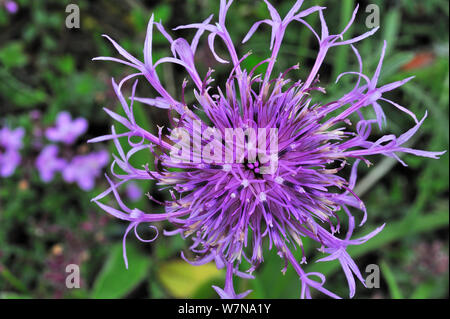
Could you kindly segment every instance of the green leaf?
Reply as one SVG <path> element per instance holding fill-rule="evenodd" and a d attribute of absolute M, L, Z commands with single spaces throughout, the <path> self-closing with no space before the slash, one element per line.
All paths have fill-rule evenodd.
<path fill-rule="evenodd" d="M 222 270 L 218 270 L 213 262 L 199 266 L 194 266 L 182 260 L 176 260 L 163 264 L 158 270 L 157 275 L 162 284 L 174 297 L 181 298 L 186 298 L 191 296 L 205 284 L 211 282 L 211 280 L 217 279 L 222 277 L 224 273 Z"/>
<path fill-rule="evenodd" d="M 162 4 L 155 8 L 154 12 L 155 18 L 154 16 L 155 21 L 159 21 L 166 22 L 171 17 L 172 9 L 170 5 L 164 4 Z"/>
<path fill-rule="evenodd" d="M 65 74 L 70 74 L 74 71 L 75 67 L 75 62 L 73 57 L 69 55 L 65 55 L 60 57 L 56 60 L 56 65 L 60 72 L 64 73 Z"/>
<path fill-rule="evenodd" d="M 10 42 L 4 47 L 0 49 L 0 60 L 7 68 L 14 67 L 22 67 L 27 64 L 28 58 L 24 52 L 22 43 L 18 42 Z"/>
<path fill-rule="evenodd" d="M 145 149 L 135 153 L 130 159 L 130 164 L 139 169 L 143 165 L 148 164 L 148 168 L 153 171 L 154 167 L 154 156 L 149 150 Z M 145 109 L 146 105 L 141 105 L 137 102 L 134 102 L 133 111 L 138 125 L 149 132 L 153 132 L 153 126 Z M 132 148 L 127 138 L 120 138 L 119 141 L 126 155 Z M 121 124 L 114 121 L 114 125 L 118 134 L 124 133 L 130 131 Z M 140 189 L 146 190 L 150 189 L 152 181 L 148 180 L 143 180 L 139 182 Z M 122 106 L 118 105 L 116 109 L 116 113 L 122 116 L 127 117 Z M 114 143 L 110 142 L 111 152 L 117 154 Z M 146 205 L 146 198 L 142 197 L 141 201 L 136 205 Z M 127 103 L 131 104 L 131 100 L 124 95 L 125 99 L 127 99 Z M 131 140 L 137 142 L 139 137 L 131 138 Z"/>
<path fill-rule="evenodd" d="M 44 91 L 37 89 L 35 90 L 31 89 L 29 90 L 25 90 L 20 93 L 22 94 L 14 94 L 12 97 L 13 102 L 18 106 L 25 107 L 32 107 L 37 104 L 44 102 L 47 97 L 47 95 Z"/>
<path fill-rule="evenodd" d="M 97 299 L 109 299 L 122 298 L 126 296 L 145 278 L 149 269 L 150 263 L 148 256 L 141 255 L 134 245 L 127 245 L 127 254 L 129 269 L 125 268 L 122 252 L 122 244 L 116 244 L 111 250 L 111 252 L 107 261 L 96 280 L 93 287 L 91 297 Z"/>
<path fill-rule="evenodd" d="M 387 41 L 388 45 L 386 54 L 387 55 L 394 50 L 398 35 L 399 29 L 399 23 L 401 20 L 401 18 L 399 10 L 394 9 L 386 14 L 386 19 L 385 17 L 384 22 L 382 25 L 384 29 L 383 32 L 383 38 Z"/>
<path fill-rule="evenodd" d="M 0 292 L 0 299 L 33 299 L 30 296 L 18 294 L 11 292 Z"/>
<path fill-rule="evenodd" d="M 339 74 L 346 71 L 347 69 L 349 52 L 349 48 L 341 46 L 336 49 L 337 50 L 334 61 L 333 79 L 336 79 Z M 344 29 L 351 17 L 355 6 L 353 0 L 345 0 L 341 2 L 340 25 L 339 29 L 342 30 Z M 352 31 L 350 28 L 345 35 L 345 39 L 351 39 Z"/>

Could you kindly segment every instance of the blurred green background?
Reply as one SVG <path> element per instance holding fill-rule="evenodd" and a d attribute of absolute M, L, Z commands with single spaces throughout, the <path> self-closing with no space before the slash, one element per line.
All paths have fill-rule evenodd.
<path fill-rule="evenodd" d="M 0 178 L 0 298 L 217 298 L 210 284 L 223 284 L 225 274 L 212 264 L 199 267 L 191 266 L 181 260 L 179 252 L 190 245 L 178 237 L 160 237 L 152 244 L 140 243 L 131 235 L 127 240 L 129 271 L 125 269 L 122 258 L 121 239 L 126 226 L 97 208 L 90 200 L 107 187 L 102 176 L 93 191 L 84 192 L 75 185 L 65 183 L 59 176 L 49 184 L 42 183 L 33 164 L 37 152 L 33 147 L 33 135 L 37 128 L 51 126 L 60 110 L 68 110 L 74 117 L 82 116 L 89 120 L 89 132 L 72 148 L 74 152 L 85 152 L 87 139 L 108 133 L 112 121 L 100 108 L 119 109 L 110 84 L 111 77 L 118 79 L 131 73 L 131 69 L 118 64 L 90 61 L 95 56 L 118 56 L 113 48 L 100 34 L 108 34 L 141 60 L 147 22 L 152 12 L 169 30 L 178 25 L 202 21 L 213 12 L 217 18 L 219 1 L 195 0 L 179 1 L 99 0 L 95 1 L 77 0 L 18 0 L 19 12 L 10 14 L 0 6 L 0 126 L 26 127 L 25 146 L 22 150 L 23 163 L 10 178 Z M 356 190 L 368 207 L 368 221 L 358 234 L 365 234 L 386 221 L 383 232 L 362 246 L 348 249 L 363 273 L 367 264 L 378 264 L 381 269 L 381 288 L 368 290 L 357 283 L 356 298 L 448 298 L 448 207 L 449 157 L 447 153 L 439 160 L 402 156 L 409 167 L 404 167 L 390 159 L 374 158 L 372 169 L 362 168 Z M 388 48 L 380 80 L 381 84 L 416 75 L 415 79 L 389 94 L 389 98 L 410 109 L 421 118 L 427 109 L 430 115 L 411 144 L 415 148 L 437 151 L 449 149 L 448 105 L 449 100 L 448 1 L 399 0 L 395 1 L 361 1 L 358 17 L 347 37 L 365 32 L 366 6 L 375 3 L 380 7 L 380 30 L 372 37 L 357 44 L 364 62 L 364 74 L 372 75 L 377 64 L 383 40 L 388 40 Z M 254 289 L 249 298 L 298 298 L 301 284 L 291 267 L 284 276 L 280 271 L 284 265 L 275 252 L 266 250 L 265 263 L 255 272 L 256 280 L 239 280 L 236 290 Z M 305 79 L 317 52 L 317 44 L 310 31 L 302 25 L 293 23 L 287 31 L 276 72 L 300 62 L 300 70 L 294 75 Z M 345 77 L 335 86 L 334 81 L 339 73 L 358 68 L 351 48 L 331 49 L 321 73 L 321 84 L 327 88 L 326 101 L 341 96 L 354 86 L 354 77 Z M 263 1 L 238 0 L 233 4 L 227 18 L 229 31 L 236 45 L 254 22 L 269 16 Z M 308 258 L 307 271 L 322 271 L 327 277 L 326 288 L 344 297 L 349 296 L 346 280 L 337 262 L 314 264 L 319 255 L 315 247 L 305 241 Z M 332 32 L 339 32 L 349 19 L 357 1 L 306 1 L 304 7 L 318 4 L 326 6 L 325 17 Z M 253 53 L 245 63 L 248 68 L 269 56 L 270 29 L 262 28 L 240 51 L 241 55 L 252 49 Z M 408 117 L 386 105 L 388 124 L 384 131 L 374 130 L 375 135 L 404 132 L 414 125 Z M 164 64 L 158 71 L 163 82 L 170 92 L 178 96 L 185 73 L 170 64 Z M 197 63 L 202 74 L 210 66 L 216 69 L 216 83 L 227 77 L 227 66 L 216 64 L 203 40 L 197 54 Z M 152 131 L 157 124 L 166 124 L 167 113 L 147 108 L 135 108 L 141 124 Z M 70 263 L 81 265 L 81 289 L 67 289 L 65 267 Z M 75 2 L 81 9 L 81 29 L 66 29 L 66 6 Z M 154 59 L 168 55 L 170 51 L 166 40 L 156 32 L 154 38 Z M 146 211 L 157 212 L 162 210 L 143 197 L 135 205 Z M 271 1 L 283 15 L 295 1 Z M 153 183 L 139 184 L 143 192 L 156 192 Z M 141 79 L 140 96 L 152 94 Z M 306 21 L 319 28 L 317 15 L 313 14 Z M 142 237 L 153 235 L 145 228 L 141 228 Z M 193 34 L 183 30 L 179 35 L 189 37 Z M 187 101 L 193 101 L 193 95 L 187 95 Z"/>

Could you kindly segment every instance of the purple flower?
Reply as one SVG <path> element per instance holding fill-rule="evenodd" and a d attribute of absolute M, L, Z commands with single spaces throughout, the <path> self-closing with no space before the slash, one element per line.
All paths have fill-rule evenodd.
<path fill-rule="evenodd" d="M 143 62 L 129 54 L 117 42 L 106 36 L 123 58 L 100 57 L 95 59 L 118 62 L 138 70 L 112 86 L 124 110 L 125 117 L 105 109 L 108 114 L 128 130 L 118 135 L 113 125 L 111 134 L 94 139 L 89 142 L 113 140 L 117 150 L 110 171 L 116 180 L 106 177 L 111 187 L 92 200 L 108 213 L 130 223 L 123 240 L 126 266 L 125 238 L 132 229 L 141 241 L 136 229 L 139 224 L 168 221 L 176 228 L 172 231 L 164 231 L 165 235 L 179 235 L 192 238 L 191 251 L 199 257 L 190 263 L 197 265 L 215 261 L 219 268 L 227 267 L 225 289 L 213 287 L 222 298 L 239 298 L 247 294 L 236 293 L 233 287 L 233 276 L 252 278 L 251 272 L 264 260 L 263 242 L 276 249 L 285 262 L 284 272 L 290 263 L 301 280 L 301 298 L 311 298 L 311 287 L 335 299 L 340 297 L 324 288 L 325 277 L 318 272 L 306 273 L 301 265 L 307 261 L 304 252 L 300 261 L 291 252 L 298 248 L 303 252 L 302 238 L 308 238 L 317 243 L 320 252 L 330 254 L 320 261 L 338 259 L 346 276 L 352 297 L 355 291 L 355 277 L 365 284 L 358 268 L 346 250 L 349 245 L 360 245 L 382 231 L 384 224 L 359 240 L 352 237 L 355 226 L 354 211 L 362 212 L 360 227 L 368 219 L 365 205 L 354 192 L 358 166 L 361 160 L 370 166 L 369 157 L 380 154 L 398 159 L 397 153 L 407 153 L 436 159 L 444 153 L 410 149 L 404 145 L 421 126 L 427 114 L 419 121 L 414 114 L 404 107 L 383 97 L 384 93 L 403 85 L 411 78 L 380 86 L 378 82 L 386 47 L 384 43 L 377 69 L 371 79 L 362 73 L 362 60 L 354 44 L 372 35 L 378 28 L 343 41 L 358 12 L 356 8 L 347 26 L 339 34 L 330 34 L 323 15 L 324 7 L 314 6 L 300 12 L 302 1 L 297 1 L 283 19 L 267 0 L 271 19 L 255 22 L 242 42 L 251 38 L 261 24 L 267 24 L 272 30 L 270 43 L 271 55 L 250 70 L 243 69 L 242 63 L 251 53 L 239 56 L 226 27 L 226 14 L 232 2 L 221 0 L 218 23 L 211 23 L 212 16 L 202 22 L 175 28 L 197 30 L 191 43 L 182 38 L 173 38 L 152 16 L 148 25 Z M 288 79 L 288 73 L 299 68 L 297 64 L 279 75 L 272 73 L 286 29 L 292 22 L 300 22 L 312 31 L 319 45 L 316 61 L 305 80 Z M 359 70 L 346 72 L 338 76 L 351 75 L 356 77 L 354 88 L 339 99 L 325 104 L 313 102 L 311 95 L 326 94 L 326 90 L 319 86 L 318 75 L 330 47 L 350 45 L 359 64 Z M 136 207 L 127 207 L 120 198 L 118 187 L 136 180 L 155 180 L 159 186 L 170 191 L 170 199 L 162 202 L 149 196 L 150 200 L 165 206 L 165 214 L 147 213 Z M 181 100 L 177 100 L 162 85 L 155 70 L 161 63 L 175 63 L 185 68 L 193 83 L 196 102 L 189 106 L 184 99 L 187 80 L 180 89 Z M 211 88 L 213 69 L 200 76 L 194 62 L 199 39 L 207 33 L 209 48 L 218 62 L 230 64 L 228 81 Z M 155 135 L 143 129 L 134 118 L 133 105 L 136 101 L 167 110 L 172 127 L 164 139 L 161 126 Z M 384 108 L 391 106 L 409 115 L 414 123 L 410 130 L 399 136 L 388 134 L 376 140 L 370 139 L 372 129 L 380 129 L 388 123 Z M 137 80 L 133 85 L 130 105 L 122 93 L 122 87 L 128 80 L 142 75 L 158 94 L 152 98 L 135 98 Z M 152 41 L 154 26 L 168 40 L 173 56 L 152 60 Z M 154 168 L 133 166 L 130 159 L 140 151 L 154 154 Z M 318 34 L 303 18 L 311 14 L 319 14 L 321 29 Z M 213 47 L 217 38 L 223 42 L 229 57 L 219 56 Z M 114 208 L 99 201 L 109 194 L 115 195 L 119 208 Z M 376 118 L 366 118 L 360 110 L 367 107 L 375 109 Z M 132 149 L 125 154 L 119 141 L 127 137 Z M 339 236 L 342 218 L 348 218 L 346 234 Z M 252 266 L 245 273 L 239 270 L 243 258 Z M 224 144 L 220 137 L 226 136 L 230 129 L 236 134 Z M 343 167 L 352 164 L 350 177 L 342 173 Z M 204 121 L 196 114 L 197 109 L 209 119 Z M 267 64 L 266 72 L 258 73 L 259 66 Z"/>
<path fill-rule="evenodd" d="M 72 120 L 70 113 L 64 111 L 59 113 L 56 120 L 56 127 L 51 127 L 46 130 L 46 136 L 50 141 L 57 142 L 62 142 L 66 144 L 73 144 L 79 136 L 83 134 L 87 131 L 88 125 L 87 120 L 83 118 L 79 118 Z"/>
<path fill-rule="evenodd" d="M 59 149 L 56 145 L 47 145 L 41 152 L 36 160 L 36 167 L 39 172 L 41 180 L 46 183 L 50 182 L 54 177 L 55 173 L 60 172 L 66 167 L 67 163 L 65 159 L 58 158 L 57 153 L 58 155 Z"/>
<path fill-rule="evenodd" d="M 17 13 L 18 9 L 19 9 L 18 4 L 14 1 L 10 0 L 6 0 L 4 4 L 6 9 L 9 13 L 13 14 Z"/>
<path fill-rule="evenodd" d="M 5 128 L 0 129 L 0 176 L 5 177 L 11 176 L 14 172 L 16 168 L 21 162 L 21 156 L 19 151 L 22 147 L 22 140 L 26 131 L 20 127 L 12 130 L 7 127 L 3 127 Z"/>
<path fill-rule="evenodd" d="M 103 150 L 103 151 L 94 152 L 86 155 L 79 155 L 74 157 L 68 165 L 62 170 L 63 178 L 66 182 L 71 183 L 75 182 L 82 190 L 87 191 L 92 190 L 95 185 L 95 181 L 97 177 L 99 177 L 102 172 L 102 169 L 107 165 L 109 160 L 109 156 L 108 152 Z"/>

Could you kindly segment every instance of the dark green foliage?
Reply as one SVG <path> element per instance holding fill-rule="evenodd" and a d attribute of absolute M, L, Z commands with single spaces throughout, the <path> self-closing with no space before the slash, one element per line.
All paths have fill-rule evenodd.
<path fill-rule="evenodd" d="M 118 56 L 101 34 L 108 34 L 141 60 L 147 22 L 153 11 L 158 22 L 160 18 L 168 30 L 178 25 L 201 21 L 212 13 L 217 13 L 219 1 L 180 0 L 156 1 L 76 1 L 81 11 L 81 29 L 65 29 L 65 6 L 71 1 L 51 0 L 19 0 L 20 11 L 11 17 L 0 7 L 0 125 L 23 126 L 27 129 L 22 165 L 11 178 L 0 179 L 0 298 L 41 297 L 172 298 L 170 281 L 161 280 L 188 244 L 178 237 L 160 237 L 151 244 L 140 243 L 130 234 L 128 241 L 130 270 L 126 271 L 121 258 L 121 241 L 126 225 L 107 216 L 89 201 L 106 187 L 102 178 L 94 191 L 85 194 L 74 185 L 66 185 L 59 176 L 49 184 L 42 184 L 33 166 L 34 150 L 31 136 L 37 125 L 30 112 L 38 109 L 42 115 L 40 125 L 51 125 L 59 111 L 65 110 L 89 120 L 89 131 L 73 148 L 81 152 L 87 139 L 108 133 L 111 121 L 100 108 L 119 108 L 110 84 L 111 77 L 120 78 L 133 72 L 125 66 L 90 60 L 96 56 Z M 360 283 L 355 298 L 448 298 L 448 271 L 441 271 L 442 262 L 448 267 L 448 205 L 449 157 L 447 152 L 440 160 L 405 156 L 406 167 L 375 157 L 371 169 L 361 166 L 359 187 L 365 186 L 362 196 L 368 210 L 368 221 L 359 234 L 364 234 L 386 222 L 384 231 L 365 245 L 349 250 L 363 273 L 367 264 L 380 264 L 382 277 L 380 289 L 364 289 Z M 448 2 L 444 0 L 424 1 L 369 1 L 379 5 L 381 27 L 377 34 L 357 45 L 364 62 L 364 73 L 372 75 L 378 61 L 383 39 L 389 43 L 379 85 L 413 75 L 417 77 L 400 89 L 390 93 L 388 97 L 413 111 L 420 119 L 427 109 L 429 115 L 420 132 L 412 142 L 415 148 L 437 151 L 449 149 L 448 116 L 449 89 L 448 28 Z M 290 267 L 283 277 L 281 260 L 274 251 L 267 251 L 264 264 L 255 272 L 256 280 L 239 282 L 238 290 L 254 289 L 254 298 L 298 298 L 301 284 Z M 281 72 L 300 61 L 300 71 L 291 73 L 292 77 L 305 78 L 312 66 L 317 48 L 316 40 L 309 30 L 300 24 L 292 24 L 288 29 L 276 72 Z M 331 49 L 320 79 L 327 89 L 326 103 L 352 88 L 354 77 L 347 76 L 334 86 L 334 80 L 341 71 L 357 71 L 356 60 L 350 48 Z M 229 32 L 237 45 L 253 22 L 269 16 L 262 1 L 238 0 L 231 8 L 228 17 Z M 309 242 L 305 242 L 309 262 L 306 269 L 327 274 L 327 288 L 344 297 L 349 296 L 345 280 L 336 263 L 313 264 L 320 254 Z M 357 1 L 305 1 L 305 7 L 318 3 L 328 7 L 325 17 L 332 31 L 342 30 Z M 248 69 L 269 55 L 270 31 L 264 27 L 240 51 L 241 56 L 251 49 L 253 53 L 243 64 Z M 216 68 L 217 85 L 227 77 L 228 66 L 216 64 L 203 41 L 199 49 L 198 65 L 201 75 L 210 67 Z M 176 67 L 166 64 L 157 71 L 169 91 L 177 97 L 185 74 Z M 155 129 L 156 125 L 167 125 L 167 113 L 143 107 L 136 109 L 138 121 L 147 129 Z M 384 108 L 388 117 L 387 131 L 398 134 L 414 126 L 409 118 L 386 104 Z M 215 297 L 211 284 L 223 281 L 223 274 L 219 272 L 200 279 L 188 297 Z M 66 289 L 64 283 L 67 263 L 81 264 L 82 289 Z M 365 32 L 366 1 L 361 1 L 359 14 L 351 32 L 356 35 Z M 163 36 L 154 35 L 154 58 L 165 56 L 170 50 Z M 158 212 L 161 208 L 144 199 L 133 205 L 150 212 Z M 288 11 L 293 1 L 273 1 L 283 14 Z M 138 88 L 139 96 L 151 96 L 154 92 L 143 84 Z M 144 192 L 158 193 L 152 182 L 140 185 Z M 142 225 L 138 230 L 145 239 L 155 235 Z M 314 14 L 306 20 L 317 27 L 318 18 Z M 185 267 L 186 278 L 198 273 Z M 187 90 L 187 101 L 193 101 L 192 90 Z M 430 58 L 424 62 L 419 57 L 424 54 Z M 147 153 L 138 159 L 145 163 Z M 380 166 L 385 169 L 369 174 Z M 424 245 L 434 249 L 418 249 Z M 171 225 L 157 225 L 167 229 Z"/>

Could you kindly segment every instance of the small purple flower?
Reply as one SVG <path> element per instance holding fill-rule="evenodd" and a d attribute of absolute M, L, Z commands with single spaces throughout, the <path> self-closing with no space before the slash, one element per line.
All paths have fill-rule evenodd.
<path fill-rule="evenodd" d="M 433 152 L 407 148 L 405 144 L 423 124 L 427 114 L 419 121 L 410 110 L 384 97 L 384 93 L 391 91 L 408 82 L 412 78 L 377 86 L 386 48 L 384 44 L 377 68 L 371 78 L 362 74 L 363 62 L 354 44 L 374 34 L 378 27 L 350 39 L 344 35 L 356 19 L 357 7 L 345 29 L 337 34 L 330 34 L 323 12 L 325 8 L 316 5 L 301 12 L 302 1 L 297 1 L 283 19 L 274 7 L 265 0 L 271 18 L 255 22 L 242 42 L 247 42 L 263 23 L 271 27 L 270 56 L 249 70 L 243 69 L 242 63 L 251 53 L 240 56 L 226 28 L 226 15 L 232 1 L 221 0 L 218 23 L 211 23 L 212 16 L 201 22 L 175 28 L 197 30 L 191 43 L 182 38 L 174 39 L 152 15 L 149 22 L 144 47 L 144 61 L 140 61 L 107 36 L 122 58 L 100 57 L 95 59 L 121 63 L 137 70 L 117 83 L 113 80 L 113 87 L 124 111 L 125 117 L 106 109 L 110 116 L 128 130 L 118 135 L 113 125 L 111 134 L 95 138 L 89 142 L 113 140 L 117 151 L 110 171 L 118 182 L 106 176 L 111 187 L 92 200 L 108 213 L 130 223 L 123 237 L 124 255 L 126 267 L 125 238 L 132 229 L 140 241 L 136 228 L 141 223 L 170 222 L 176 230 L 164 231 L 165 235 L 179 235 L 192 238 L 194 244 L 189 248 L 199 258 L 189 262 L 182 252 L 181 257 L 195 266 L 214 261 L 219 269 L 226 267 L 227 273 L 224 289 L 213 286 L 221 298 L 238 298 L 248 295 L 236 293 L 233 286 L 233 276 L 252 278 L 251 274 L 264 260 L 263 242 L 267 241 L 270 248 L 276 249 L 285 263 L 284 272 L 291 264 L 301 282 L 301 298 L 311 298 L 311 287 L 335 299 L 340 297 L 324 287 L 326 276 L 317 272 L 306 273 L 301 266 L 307 261 L 303 249 L 302 238 L 309 238 L 319 247 L 319 251 L 328 255 L 319 261 L 338 260 L 347 279 L 350 298 L 355 294 L 355 277 L 365 285 L 358 267 L 346 250 L 348 246 L 363 244 L 382 230 L 384 224 L 362 238 L 352 238 L 355 227 L 354 211 L 361 214 L 360 227 L 367 221 L 367 208 L 354 191 L 359 163 L 371 164 L 368 158 L 379 154 L 394 158 L 406 166 L 396 154 L 407 153 L 435 159 L 446 152 Z M 293 22 L 300 22 L 312 31 L 318 43 L 318 54 L 308 76 L 303 80 L 292 80 L 287 77 L 289 72 L 298 69 L 298 64 L 279 74 L 273 74 L 286 29 Z M 327 103 L 313 102 L 312 95 L 326 94 L 326 90 L 319 86 L 319 72 L 330 48 L 350 44 L 360 69 L 337 76 L 352 75 L 356 77 L 354 88 L 340 98 Z M 196 145 L 194 136 L 204 134 L 211 125 L 223 137 L 228 129 L 247 131 L 263 129 L 277 130 L 277 139 L 270 139 L 270 145 L 258 142 L 258 153 L 277 162 L 269 174 L 261 172 L 266 161 L 255 162 L 250 150 L 253 140 L 236 137 L 237 147 L 246 149 L 242 156 L 235 156 L 231 162 L 216 156 L 216 150 L 227 150 L 227 146 L 209 138 Z M 165 213 L 147 213 L 135 207 L 128 207 L 120 198 L 118 187 L 137 180 L 153 180 L 162 188 L 169 189 L 170 198 L 162 203 L 149 195 L 151 200 L 165 207 Z M 163 63 L 174 63 L 183 67 L 192 79 L 195 102 L 189 106 L 184 99 L 187 80 L 181 85 L 179 101 L 162 86 L 155 68 Z M 213 69 L 200 76 L 194 62 L 197 48 L 202 34 L 207 34 L 209 47 L 217 62 L 231 65 L 228 80 L 211 88 Z M 167 138 L 163 138 L 163 127 L 155 135 L 139 126 L 134 116 L 132 104 L 136 101 L 167 110 L 171 124 Z M 370 133 L 387 125 L 387 118 L 383 109 L 392 106 L 412 118 L 412 128 L 399 136 L 389 134 L 373 140 Z M 153 98 L 135 98 L 137 80 L 132 87 L 131 103 L 123 96 L 121 88 L 128 80 L 142 75 L 158 94 Z M 170 44 L 172 56 L 153 61 L 152 48 L 153 30 L 155 26 Z M 131 158 L 141 150 L 154 155 L 154 168 L 133 166 Z M 303 19 L 310 14 L 318 14 L 321 26 L 319 34 Z M 228 52 L 228 60 L 216 53 L 214 44 L 219 38 Z M 117 199 L 118 209 L 99 201 L 110 193 Z M 133 148 L 126 154 L 119 141 L 125 137 Z M 366 118 L 361 110 L 365 108 L 373 108 L 375 118 Z M 243 260 L 252 265 L 245 273 L 239 270 Z M 339 235 L 343 218 L 348 219 L 345 234 Z M 345 165 L 353 165 L 349 177 L 342 173 Z M 182 152 L 173 158 L 172 153 L 176 145 L 181 145 Z M 303 256 L 298 260 L 291 251 L 299 249 Z M 215 144 L 214 154 L 202 150 Z M 183 140 L 180 129 L 188 133 L 188 140 Z M 268 66 L 262 74 L 257 72 L 264 63 Z M 195 111 L 201 112 L 208 119 L 204 122 Z M 272 144 L 277 144 L 278 152 L 272 155 Z M 192 149 L 189 136 L 194 140 Z"/>
<path fill-rule="evenodd" d="M 67 160 L 58 157 L 59 148 L 55 145 L 47 145 L 41 152 L 36 160 L 36 167 L 39 172 L 41 180 L 46 183 L 50 182 L 54 177 L 55 173 L 60 172 L 65 168 L 67 164 Z"/>
<path fill-rule="evenodd" d="M 11 14 L 16 14 L 19 8 L 18 4 L 16 2 L 11 0 L 6 0 L 4 4 L 7 11 Z"/>
<path fill-rule="evenodd" d="M 65 111 L 59 113 L 56 120 L 56 127 L 51 127 L 46 130 L 46 136 L 50 141 L 57 142 L 62 142 L 66 144 L 73 144 L 79 136 L 83 134 L 87 131 L 88 125 L 87 120 L 83 118 L 79 118 L 72 120 L 71 114 Z"/>
<path fill-rule="evenodd" d="M 63 178 L 66 182 L 71 183 L 75 182 L 82 190 L 87 191 L 92 190 L 95 185 L 96 178 L 100 176 L 104 167 L 108 164 L 109 159 L 109 155 L 107 151 L 103 150 L 101 151 L 95 152 L 85 155 L 81 155 L 75 156 L 62 172 Z"/>
<path fill-rule="evenodd" d="M 16 168 L 21 162 L 21 156 L 19 152 L 23 145 L 22 142 L 25 133 L 24 129 L 20 127 L 12 130 L 7 127 L 3 127 L 5 128 L 0 129 L 0 176 L 5 177 L 11 176 L 14 172 Z"/>
<path fill-rule="evenodd" d="M 143 193 L 141 189 L 136 183 L 132 182 L 130 182 L 126 187 L 126 194 L 129 199 L 133 202 L 135 202 L 142 198 Z"/>

